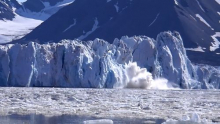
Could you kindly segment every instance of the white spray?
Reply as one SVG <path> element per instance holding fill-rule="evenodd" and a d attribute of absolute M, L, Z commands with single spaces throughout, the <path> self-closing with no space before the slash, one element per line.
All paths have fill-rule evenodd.
<path fill-rule="evenodd" d="M 137 64 L 136 62 L 129 62 L 129 63 L 125 65 L 125 69 L 127 74 L 126 74 L 128 78 L 128 82 L 126 84 L 125 88 L 129 88 L 142 89 L 162 89 L 164 90 L 169 89 L 173 89 L 172 85 L 167 81 L 169 80 L 163 79 L 159 79 L 153 80 L 152 74 L 148 72 L 146 68 L 140 68 Z"/>

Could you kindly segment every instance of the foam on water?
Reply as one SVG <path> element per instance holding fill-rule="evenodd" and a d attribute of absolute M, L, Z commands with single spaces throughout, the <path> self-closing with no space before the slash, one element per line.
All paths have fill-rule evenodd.
<path fill-rule="evenodd" d="M 166 79 L 164 78 L 158 78 L 160 79 L 156 79 L 152 81 L 151 85 L 151 89 L 159 89 L 164 90 L 173 89 L 177 89 L 173 87 L 173 84 Z"/>
<path fill-rule="evenodd" d="M 167 79 L 162 78 L 156 79 L 154 81 L 152 74 L 149 72 L 148 72 L 146 68 L 142 68 L 138 66 L 136 62 L 129 62 L 129 63 L 125 65 L 126 74 L 128 77 L 128 82 L 126 84 L 125 88 L 145 89 L 164 89 L 162 90 L 170 89 L 174 89 L 174 88 L 171 83 L 169 83 Z"/>

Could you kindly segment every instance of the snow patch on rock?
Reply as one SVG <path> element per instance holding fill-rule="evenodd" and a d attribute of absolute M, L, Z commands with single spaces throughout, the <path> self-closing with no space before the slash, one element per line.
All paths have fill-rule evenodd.
<path fill-rule="evenodd" d="M 116 10 L 117 14 L 119 11 L 118 1 L 114 6 Z"/>
<path fill-rule="evenodd" d="M 149 26 L 149 27 L 155 23 L 157 19 L 160 14 L 159 12 L 156 17 L 153 21 Z"/>
<path fill-rule="evenodd" d="M 201 46 L 196 47 L 198 48 L 186 48 L 186 50 L 194 51 L 201 52 L 205 52 Z"/>
<path fill-rule="evenodd" d="M 205 11 L 202 6 L 198 0 L 195 1 L 198 3 L 198 4 L 200 8 L 204 13 Z"/>
<path fill-rule="evenodd" d="M 218 39 L 219 37 L 220 39 L 220 32 L 216 32 L 215 34 L 211 36 L 214 41 L 215 42 L 210 43 L 213 45 L 211 46 L 210 47 L 210 51 L 214 51 L 219 48 L 220 42 Z"/>
<path fill-rule="evenodd" d="M 99 23 L 97 18 L 95 18 L 93 27 L 90 32 L 89 30 L 86 34 L 82 35 L 76 39 L 83 40 L 84 39 L 94 32 L 98 27 L 98 25 Z"/>
<path fill-rule="evenodd" d="M 219 4 L 220 4 L 220 0 L 214 0 Z"/>
<path fill-rule="evenodd" d="M 202 22 L 210 28 L 212 29 L 210 30 L 214 30 L 210 25 L 203 17 L 198 14 L 196 14 L 196 17 L 200 19 L 201 23 Z"/>
<path fill-rule="evenodd" d="M 65 32 L 71 28 L 76 25 L 77 20 L 75 19 L 74 18 L 74 23 L 72 24 L 63 31 L 64 32 Z"/>
<path fill-rule="evenodd" d="M 174 0 L 175 4 L 178 5 L 179 5 L 178 0 Z"/>

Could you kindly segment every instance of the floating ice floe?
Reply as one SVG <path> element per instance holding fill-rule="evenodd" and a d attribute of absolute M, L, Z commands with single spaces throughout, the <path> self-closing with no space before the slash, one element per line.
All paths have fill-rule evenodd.
<path fill-rule="evenodd" d="M 113 124 L 113 121 L 108 119 L 101 119 L 99 120 L 90 120 L 84 121 L 84 124 Z"/>
<path fill-rule="evenodd" d="M 172 119 L 165 121 L 167 122 L 161 123 L 164 124 L 211 124 L 211 122 L 207 122 L 209 121 L 205 119 L 201 119 L 199 115 L 196 113 L 194 113 L 190 116 L 192 117 L 185 115 L 187 116 L 183 116 L 181 120 L 176 120 Z"/>

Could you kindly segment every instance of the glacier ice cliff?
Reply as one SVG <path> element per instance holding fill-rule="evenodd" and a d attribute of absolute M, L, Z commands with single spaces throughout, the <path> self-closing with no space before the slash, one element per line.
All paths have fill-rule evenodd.
<path fill-rule="evenodd" d="M 217 68 L 206 65 L 193 65 L 187 56 L 183 44 L 182 38 L 178 32 L 162 32 L 157 36 L 156 40 L 145 36 L 139 36 L 129 37 L 125 36 L 120 39 L 115 39 L 112 45 L 106 41 L 100 39 L 96 39 L 93 41 L 84 42 L 79 40 L 63 40 L 58 43 L 39 44 L 32 42 L 24 45 L 18 44 L 14 44 L 0 45 L 0 86 L 37 87 L 63 87 L 86 88 L 119 88 L 130 87 L 129 82 L 139 82 L 142 86 L 141 82 L 154 83 L 156 79 L 163 78 L 167 79 L 173 86 L 186 89 L 220 89 L 220 74 Z M 138 73 L 131 73 L 135 69 L 129 68 L 129 62 L 136 62 L 139 69 Z M 140 73 L 144 73 L 147 77 L 139 76 Z M 149 88 L 148 84 L 144 84 L 143 88 Z"/>

